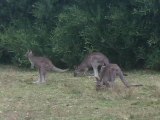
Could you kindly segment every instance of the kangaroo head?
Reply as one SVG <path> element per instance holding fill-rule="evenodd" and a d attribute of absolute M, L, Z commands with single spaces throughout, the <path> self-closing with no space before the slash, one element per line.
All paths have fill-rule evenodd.
<path fill-rule="evenodd" d="M 74 77 L 81 76 L 84 74 L 84 70 L 81 68 L 79 67 L 81 66 L 74 66 Z"/>
<path fill-rule="evenodd" d="M 28 50 L 25 54 L 24 56 L 26 57 L 30 57 L 34 55 L 33 54 L 31 50 Z"/>

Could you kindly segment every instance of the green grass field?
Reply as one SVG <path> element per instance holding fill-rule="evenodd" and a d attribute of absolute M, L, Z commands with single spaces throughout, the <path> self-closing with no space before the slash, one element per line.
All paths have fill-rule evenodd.
<path fill-rule="evenodd" d="M 116 83 L 116 88 L 114 89 L 102 90 L 98 92 L 95 89 L 95 78 L 83 77 L 74 78 L 72 72 L 60 73 L 49 73 L 47 77 L 47 84 L 32 84 L 33 81 L 37 80 L 38 75 L 36 71 L 19 69 L 11 66 L 0 66 L 0 120 L 160 120 L 160 73 L 151 71 L 135 71 L 127 72 L 128 76 L 126 78 L 129 82 L 134 84 L 139 83 L 145 85 L 142 87 L 126 89 L 118 77 Z"/>

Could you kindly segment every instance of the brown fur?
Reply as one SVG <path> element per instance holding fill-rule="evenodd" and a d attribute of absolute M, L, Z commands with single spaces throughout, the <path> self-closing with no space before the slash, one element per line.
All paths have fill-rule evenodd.
<path fill-rule="evenodd" d="M 33 55 L 32 51 L 28 51 L 25 55 L 29 60 L 31 62 L 31 66 L 33 65 L 38 69 L 39 73 L 39 79 L 35 82 L 37 83 L 41 83 L 46 82 L 45 77 L 47 72 L 49 71 L 53 71 L 62 72 L 67 71 L 65 70 L 60 69 L 53 65 L 53 63 L 48 58 L 44 57 L 38 57 Z"/>
<path fill-rule="evenodd" d="M 94 72 L 94 76 L 96 77 L 100 77 L 98 75 L 98 66 L 102 66 L 104 63 L 107 67 L 109 65 L 109 61 L 107 57 L 103 54 L 99 52 L 94 52 L 86 56 L 80 65 L 76 68 L 75 67 L 74 76 L 78 76 L 82 74 L 86 74 L 86 72 L 87 72 L 89 68 L 93 68 Z"/>
<path fill-rule="evenodd" d="M 126 87 L 138 86 L 142 86 L 141 84 L 135 85 L 131 85 L 128 83 L 129 82 L 125 80 L 123 73 L 119 66 L 116 64 L 109 64 L 109 66 L 105 67 L 107 66 L 102 66 L 100 72 L 99 77 L 100 75 L 100 79 L 96 78 L 97 83 L 96 84 L 97 88 L 98 88 L 103 85 L 106 85 L 108 87 L 112 87 L 114 86 L 114 82 L 116 78 L 116 76 L 120 76 L 119 77 L 123 83 Z"/>

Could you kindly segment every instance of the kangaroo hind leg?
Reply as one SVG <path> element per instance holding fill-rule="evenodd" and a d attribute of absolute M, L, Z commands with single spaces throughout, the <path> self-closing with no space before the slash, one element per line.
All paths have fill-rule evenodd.
<path fill-rule="evenodd" d="M 123 75 L 122 71 L 120 71 L 118 75 L 123 83 L 128 89 L 130 86 L 128 82 L 129 81 L 126 81 Z"/>
<path fill-rule="evenodd" d="M 93 68 L 94 73 L 94 77 L 100 79 L 98 72 L 98 65 L 93 64 L 92 66 Z"/>
<path fill-rule="evenodd" d="M 45 69 L 41 69 L 40 73 L 41 75 L 41 83 L 45 83 L 46 81 L 45 76 L 46 78 L 46 70 Z"/>
<path fill-rule="evenodd" d="M 37 81 L 33 82 L 34 83 L 40 83 L 41 81 L 41 75 L 40 70 L 41 72 L 40 67 L 38 70 L 39 76 Z"/>

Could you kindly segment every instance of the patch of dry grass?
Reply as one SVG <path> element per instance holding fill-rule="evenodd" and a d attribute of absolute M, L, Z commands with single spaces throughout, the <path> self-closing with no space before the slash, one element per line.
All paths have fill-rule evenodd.
<path fill-rule="evenodd" d="M 139 83 L 145 86 L 141 87 L 126 89 L 124 86 L 118 78 L 116 81 L 116 88 L 104 90 L 97 92 L 95 88 L 95 82 L 94 78 L 84 77 L 80 77 L 74 78 L 72 72 L 62 73 L 51 73 L 47 75 L 48 82 L 45 84 L 33 84 L 32 82 L 37 79 L 37 71 L 21 70 L 11 66 L 1 66 L 0 69 L 0 108 L 0 120 L 152 120 L 160 120 L 160 74 L 156 72 L 150 71 L 132 71 L 127 73 L 128 75 L 126 78 L 129 82 L 135 84 Z"/>

